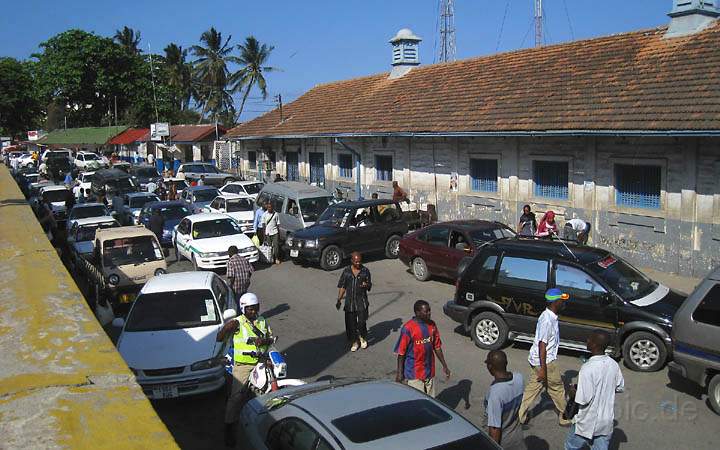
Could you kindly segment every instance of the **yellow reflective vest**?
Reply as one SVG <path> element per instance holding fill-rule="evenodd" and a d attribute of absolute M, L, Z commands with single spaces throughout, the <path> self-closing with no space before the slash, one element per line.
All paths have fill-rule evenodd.
<path fill-rule="evenodd" d="M 257 351 L 264 352 L 268 352 L 269 346 L 262 346 L 258 347 L 254 344 L 248 343 L 248 339 L 258 337 L 254 331 L 249 320 L 243 315 L 237 318 L 239 326 L 233 337 L 233 344 L 234 360 L 235 364 L 245 364 L 254 365 L 258 363 L 258 358 L 248 355 L 244 355 L 243 352 Z M 254 322 L 256 328 L 260 331 L 267 337 L 271 336 L 272 332 L 264 318 L 260 315 Z"/>

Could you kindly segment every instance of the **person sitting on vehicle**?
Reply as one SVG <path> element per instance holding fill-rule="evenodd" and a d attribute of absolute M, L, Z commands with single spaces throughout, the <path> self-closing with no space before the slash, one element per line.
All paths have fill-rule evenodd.
<path fill-rule="evenodd" d="M 201 175 L 199 180 L 197 180 L 195 185 L 200 186 L 204 186 L 205 184 L 205 175 Z"/>
<path fill-rule="evenodd" d="M 558 227 L 555 218 L 555 213 L 551 210 L 545 213 L 539 224 L 536 232 L 536 236 L 541 237 L 548 237 L 557 236 L 558 231 Z"/>
<path fill-rule="evenodd" d="M 266 353 L 274 342 L 272 332 L 265 319 L 259 315 L 260 303 L 258 297 L 252 293 L 245 293 L 239 300 L 242 315 L 230 320 L 221 328 L 216 337 L 216 342 L 222 342 L 232 334 L 233 340 L 233 367 L 232 374 L 233 378 L 231 392 L 226 404 L 225 421 L 225 444 L 230 447 L 234 447 L 236 442 L 236 423 L 240 410 L 248 399 L 249 389 L 249 378 L 254 368 L 259 363 L 259 357 L 247 353 L 254 352 Z"/>

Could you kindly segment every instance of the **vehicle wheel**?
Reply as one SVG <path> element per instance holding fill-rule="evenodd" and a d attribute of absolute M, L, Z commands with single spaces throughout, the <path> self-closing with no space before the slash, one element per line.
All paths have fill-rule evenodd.
<path fill-rule="evenodd" d="M 651 372 L 656 371 L 663 367 L 666 361 L 667 355 L 667 350 L 662 340 L 652 333 L 646 332 L 635 332 L 628 337 L 623 344 L 623 359 L 626 366 L 633 371 L 646 372 Z"/>
<path fill-rule="evenodd" d="M 430 274 L 428 270 L 427 265 L 424 260 L 420 257 L 416 257 L 412 262 L 412 270 L 415 277 L 418 281 L 426 281 L 430 278 Z"/>
<path fill-rule="evenodd" d="M 195 255 L 192 255 L 191 260 L 193 266 L 193 270 L 196 271 L 202 270 L 198 267 L 198 266 Z"/>
<path fill-rule="evenodd" d="M 505 321 L 499 315 L 492 312 L 482 312 L 473 318 L 470 328 L 470 334 L 476 346 L 486 350 L 495 350 L 501 348 L 505 343 L 507 339 L 509 329 Z"/>
<path fill-rule="evenodd" d="M 708 398 L 709 402 L 715 413 L 720 414 L 720 374 L 715 374 L 708 384 Z"/>
<path fill-rule="evenodd" d="M 237 180 L 234 178 L 228 177 L 223 180 L 223 185 L 225 185 L 231 182 L 235 182 Z"/>
<path fill-rule="evenodd" d="M 396 235 L 394 235 L 387 239 L 385 250 L 385 254 L 387 258 L 391 259 L 395 259 L 399 256 L 399 251 L 400 237 Z"/>
<path fill-rule="evenodd" d="M 321 257 L 321 266 L 324 270 L 331 271 L 339 268 L 342 263 L 343 258 L 341 250 L 337 246 L 331 245 L 322 250 Z"/>

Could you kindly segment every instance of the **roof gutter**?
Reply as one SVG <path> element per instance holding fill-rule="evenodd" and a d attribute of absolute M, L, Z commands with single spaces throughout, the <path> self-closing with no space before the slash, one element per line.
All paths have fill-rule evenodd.
<path fill-rule="evenodd" d="M 445 132 L 441 133 L 431 132 L 376 132 L 354 133 L 320 133 L 246 136 L 226 136 L 227 140 L 239 141 L 246 140 L 275 139 L 337 138 L 393 137 L 513 137 L 574 136 L 645 137 L 720 137 L 720 130 L 593 130 L 548 130 L 546 131 L 509 131 L 487 132 Z"/>

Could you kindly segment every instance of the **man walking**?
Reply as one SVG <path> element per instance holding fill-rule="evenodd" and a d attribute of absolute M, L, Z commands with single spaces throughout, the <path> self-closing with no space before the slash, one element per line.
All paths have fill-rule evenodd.
<path fill-rule="evenodd" d="M 271 256 L 269 259 L 269 263 L 275 262 L 275 264 L 280 264 L 279 247 L 279 219 L 278 215 L 274 210 L 272 203 L 268 202 L 267 205 L 267 209 L 263 216 L 262 220 L 266 243 L 271 247 Z"/>
<path fill-rule="evenodd" d="M 228 248 L 228 253 L 230 257 L 227 264 L 227 276 L 234 294 L 234 299 L 239 299 L 248 291 L 251 281 L 251 277 L 254 272 L 254 268 L 250 262 L 243 256 L 238 253 L 238 249 L 235 245 Z"/>
<path fill-rule="evenodd" d="M 544 388 L 547 392 L 559 413 L 563 414 L 566 404 L 564 387 L 556 360 L 560 338 L 559 333 L 558 314 L 564 303 L 569 297 L 566 293 L 562 293 L 559 288 L 550 288 L 545 295 L 547 307 L 540 316 L 537 323 L 534 340 L 529 356 L 530 369 L 519 412 L 519 419 L 522 424 L 528 423 L 527 413 L 531 405 Z M 561 426 L 569 425 L 570 421 L 565 419 L 560 415 L 559 422 Z"/>
<path fill-rule="evenodd" d="M 488 370 L 494 379 L 485 398 L 485 409 L 489 436 L 505 449 L 520 450 L 526 449 L 523 434 L 518 418 L 518 412 L 523 395 L 524 383 L 522 375 L 518 372 L 511 373 L 507 371 L 507 356 L 502 350 L 493 350 L 488 353 L 485 363 Z"/>
<path fill-rule="evenodd" d="M 417 300 L 413 307 L 415 316 L 402 326 L 400 336 L 394 350 L 397 355 L 397 361 L 396 382 L 402 382 L 406 379 L 408 385 L 430 396 L 435 398 L 435 387 L 434 383 L 435 371 L 435 356 L 439 359 L 443 367 L 444 373 L 449 380 L 451 374 L 444 357 L 442 349 L 442 344 L 436 324 L 431 319 L 431 309 L 429 303 L 424 300 Z"/>
<path fill-rule="evenodd" d="M 266 207 L 266 203 L 264 203 L 259 205 L 255 212 L 254 219 L 254 224 L 255 234 L 257 237 L 260 244 L 264 243 L 264 233 L 263 222 L 262 220 L 264 215 L 267 210 Z"/>
<path fill-rule="evenodd" d="M 343 297 L 345 297 L 345 304 L 344 309 L 347 340 L 351 343 L 351 352 L 357 351 L 359 347 L 363 349 L 367 348 L 367 325 L 369 304 L 367 294 L 371 290 L 372 284 L 370 271 L 362 263 L 362 258 L 360 252 L 353 252 L 351 256 L 351 266 L 345 268 L 338 282 L 338 296 L 335 309 L 340 309 Z"/>
<path fill-rule="evenodd" d="M 587 348 L 592 354 L 591 358 L 583 364 L 579 372 L 577 389 L 573 400 L 580 406 L 568 434 L 565 443 L 565 450 L 579 450 L 587 447 L 593 450 L 604 450 L 608 449 L 613 431 L 615 394 L 624 391 L 624 380 L 618 363 L 604 353 L 610 342 L 609 334 L 601 330 L 597 330 L 590 335 L 587 341 Z"/>
<path fill-rule="evenodd" d="M 253 369 L 258 362 L 258 358 L 244 353 L 253 351 L 262 352 L 267 352 L 269 348 L 274 342 L 272 332 L 265 319 L 259 315 L 259 300 L 254 293 L 246 293 L 240 299 L 242 314 L 236 318 L 227 321 L 216 337 L 216 342 L 222 342 L 229 336 L 233 336 L 233 345 L 234 357 L 232 374 L 233 378 L 231 392 L 226 404 L 225 423 L 225 444 L 230 447 L 234 447 L 236 443 L 236 434 L 235 425 L 240 411 L 247 399 L 248 381 Z"/>

